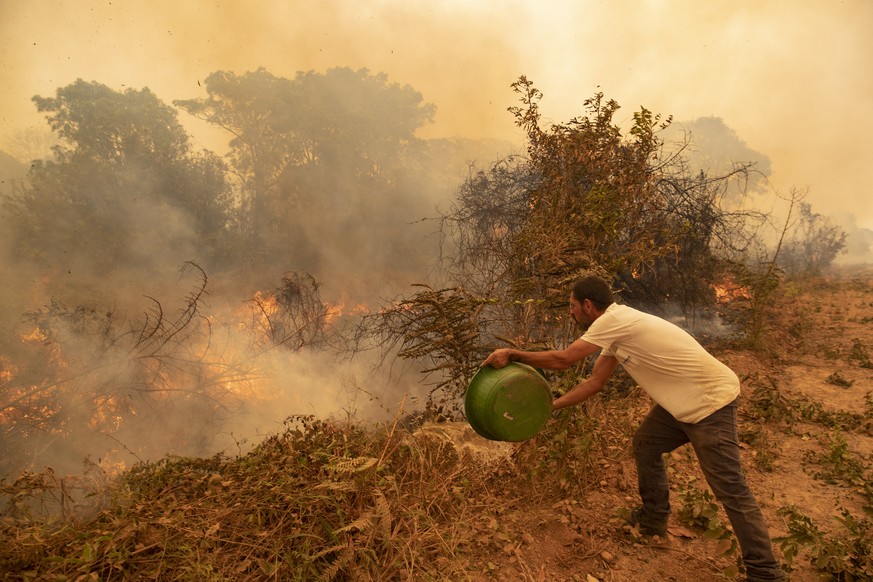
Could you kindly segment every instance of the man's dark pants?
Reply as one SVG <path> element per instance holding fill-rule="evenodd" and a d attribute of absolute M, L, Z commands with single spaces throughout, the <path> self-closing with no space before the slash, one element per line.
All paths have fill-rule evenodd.
<path fill-rule="evenodd" d="M 695 424 L 682 423 L 657 404 L 645 418 L 633 439 L 633 450 L 638 470 L 639 490 L 643 503 L 642 526 L 658 529 L 666 524 L 670 509 L 666 467 L 662 455 L 690 442 L 694 449 L 706 479 L 717 499 L 723 504 L 739 543 L 749 580 L 779 580 L 785 577 L 774 556 L 766 522 L 758 504 L 748 486 L 741 467 L 737 431 L 737 402 L 735 401 Z"/>

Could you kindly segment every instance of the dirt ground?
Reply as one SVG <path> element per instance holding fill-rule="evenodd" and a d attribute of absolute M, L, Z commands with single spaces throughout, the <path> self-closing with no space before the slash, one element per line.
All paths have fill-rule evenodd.
<path fill-rule="evenodd" d="M 648 541 L 634 537 L 615 517 L 616 508 L 637 505 L 635 470 L 629 451 L 619 451 L 613 459 L 601 461 L 602 477 L 598 487 L 549 506 L 531 506 L 522 500 L 501 517 L 501 527 L 512 533 L 503 548 L 480 556 L 485 570 L 480 580 L 583 581 L 700 581 L 725 579 L 724 570 L 736 563 L 736 555 L 719 555 L 716 540 L 706 538 L 699 530 L 680 524 L 674 513 L 666 540 Z M 743 382 L 739 426 L 741 437 L 756 421 L 748 413 L 756 388 L 774 385 L 787 399 L 819 403 L 823 411 L 865 411 L 867 394 L 873 393 L 873 369 L 858 364 L 858 347 L 873 352 L 873 270 L 844 273 L 822 285 L 790 291 L 780 302 L 770 356 L 765 358 L 739 351 L 719 352 L 719 356 L 737 372 Z M 744 470 L 770 525 L 771 538 L 788 534 L 785 518 L 777 514 L 778 508 L 794 504 L 824 532 L 837 531 L 841 526 L 834 518 L 842 507 L 861 517 L 862 496 L 847 486 L 828 484 L 814 477 L 807 454 L 824 451 L 835 432 L 821 423 L 798 421 L 789 423 L 775 421 L 764 423 L 764 438 L 754 445 L 743 442 Z M 869 466 L 873 456 L 873 437 L 845 432 L 849 449 Z M 803 552 L 795 558 L 790 580 L 801 582 L 822 579 Z M 686 447 L 673 453 L 672 464 L 685 479 L 697 471 L 693 453 Z M 755 462 L 758 455 L 768 455 L 769 466 Z M 780 560 L 783 556 L 779 545 L 773 545 Z M 641 402 L 640 416 L 648 405 Z"/>

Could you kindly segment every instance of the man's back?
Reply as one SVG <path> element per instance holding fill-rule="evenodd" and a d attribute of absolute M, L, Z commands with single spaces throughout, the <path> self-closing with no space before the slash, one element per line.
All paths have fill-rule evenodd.
<path fill-rule="evenodd" d="M 642 388 L 657 402 L 682 422 L 697 422 L 735 399 L 739 394 L 739 381 L 735 373 L 705 350 L 691 335 L 677 326 L 659 317 L 622 305 L 613 303 L 591 325 L 581 339 L 603 348 L 603 355 L 616 357 L 618 361 Z"/>

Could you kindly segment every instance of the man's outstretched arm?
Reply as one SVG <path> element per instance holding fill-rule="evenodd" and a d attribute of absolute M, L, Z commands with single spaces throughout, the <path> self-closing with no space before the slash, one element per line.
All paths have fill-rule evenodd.
<path fill-rule="evenodd" d="M 562 396 L 554 400 L 552 406 L 553 411 L 580 403 L 600 391 L 614 371 L 617 365 L 617 359 L 612 356 L 600 355 L 595 362 L 590 376 L 584 381 L 579 384 Z"/>
<path fill-rule="evenodd" d="M 539 368 L 554 370 L 563 370 L 575 364 L 600 350 L 599 347 L 580 338 L 563 350 L 533 351 L 524 351 L 512 349 L 497 349 L 485 359 L 483 365 L 499 368 L 505 367 L 509 362 L 515 361 Z"/>

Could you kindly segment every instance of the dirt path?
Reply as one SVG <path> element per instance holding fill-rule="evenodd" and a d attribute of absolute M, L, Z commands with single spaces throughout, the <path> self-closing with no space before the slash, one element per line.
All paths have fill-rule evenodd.
<path fill-rule="evenodd" d="M 744 443 L 744 464 L 749 482 L 769 522 L 773 538 L 789 534 L 787 520 L 776 511 L 794 504 L 825 533 L 839 533 L 841 526 L 835 518 L 843 507 L 861 517 L 864 500 L 857 487 L 827 481 L 814 475 L 826 469 L 812 461 L 831 451 L 844 439 L 843 451 L 864 462 L 868 472 L 873 455 L 873 437 L 860 431 L 840 430 L 839 413 L 868 413 L 873 392 L 873 365 L 864 358 L 873 353 L 873 273 L 866 272 L 835 279 L 826 285 L 798 291 L 781 298 L 774 355 L 765 362 L 740 351 L 720 354 L 742 378 L 740 433 Z M 718 540 L 706 538 L 701 531 L 679 523 L 674 511 L 667 540 L 655 543 L 635 539 L 614 516 L 616 508 L 636 505 L 635 470 L 627 450 L 601 465 L 602 479 L 594 490 L 573 492 L 571 498 L 552 505 L 529 505 L 522 500 L 501 517 L 499 527 L 507 533 L 505 543 L 482 549 L 480 580 L 586 581 L 658 581 L 697 582 L 724 579 L 724 571 L 736 563 L 736 555 L 720 556 Z M 696 477 L 703 483 L 688 447 L 675 452 L 670 462 L 675 510 L 677 489 Z M 794 561 L 790 580 L 803 582 L 822 579 L 803 551 Z M 767 397 L 794 406 L 794 419 L 779 418 L 777 405 L 772 419 L 759 418 L 768 405 Z M 797 410 L 805 410 L 810 419 L 798 418 Z M 642 402 L 639 414 L 644 414 L 647 404 Z M 780 547 L 776 545 L 777 556 L 784 557 Z"/>

